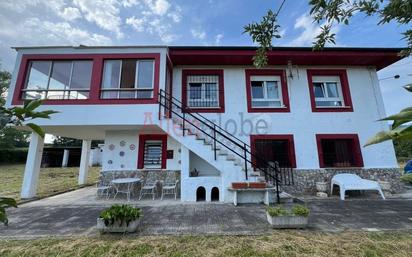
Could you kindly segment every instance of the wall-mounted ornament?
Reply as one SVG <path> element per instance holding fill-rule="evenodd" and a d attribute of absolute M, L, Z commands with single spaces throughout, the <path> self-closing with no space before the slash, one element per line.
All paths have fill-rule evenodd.
<path fill-rule="evenodd" d="M 166 153 L 167 159 L 173 159 L 174 151 L 172 150 L 167 150 Z"/>
<path fill-rule="evenodd" d="M 123 139 L 121 142 L 120 140 L 120 146 L 123 147 L 127 144 L 126 143 Z"/>
<path fill-rule="evenodd" d="M 123 168 L 126 166 L 123 164 L 121 164 L 120 167 Z"/>
<path fill-rule="evenodd" d="M 124 151 L 120 151 L 119 154 L 121 157 L 125 156 L 125 152 Z"/>
<path fill-rule="evenodd" d="M 135 144 L 131 144 L 129 147 L 129 149 L 133 151 L 134 150 L 136 149 L 136 145 Z"/>
<path fill-rule="evenodd" d="M 108 160 L 108 164 L 110 165 L 114 162 L 112 160 Z"/>
<path fill-rule="evenodd" d="M 110 144 L 108 148 L 109 148 L 110 151 L 113 151 L 115 149 L 115 145 L 114 144 Z"/>

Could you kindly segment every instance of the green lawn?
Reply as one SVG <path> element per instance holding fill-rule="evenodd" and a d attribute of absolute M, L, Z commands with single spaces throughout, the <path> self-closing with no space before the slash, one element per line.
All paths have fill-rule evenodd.
<path fill-rule="evenodd" d="M 66 191 L 70 189 L 78 188 L 77 182 L 78 180 L 79 167 L 71 167 L 69 168 L 41 168 L 38 189 L 38 196 L 43 197 Z M 20 194 L 22 183 L 25 164 L 17 164 L 15 165 L 0 165 L 0 196 L 5 197 L 11 197 L 20 200 Z M 91 167 L 89 171 L 88 183 L 95 183 L 97 180 L 99 175 L 100 167 Z"/>
<path fill-rule="evenodd" d="M 323 233 L 307 231 L 277 231 L 267 236 L 158 236 L 154 237 L 124 236 L 108 236 L 68 239 L 8 240 L 0 240 L 0 256 L 4 257 L 13 256 L 58 256 L 62 257 L 81 256 L 109 256 L 113 257 L 128 256 L 226 256 L 248 256 L 318 256 L 322 257 L 343 256 L 363 256 L 367 257 L 388 256 L 395 256 L 404 257 L 411 256 L 412 250 L 412 235 L 404 233 L 370 233 L 356 232 L 334 233 Z"/>

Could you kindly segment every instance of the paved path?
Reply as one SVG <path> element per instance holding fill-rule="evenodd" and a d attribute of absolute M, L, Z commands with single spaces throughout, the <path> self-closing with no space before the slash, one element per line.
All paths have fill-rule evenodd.
<path fill-rule="evenodd" d="M 264 205 L 241 205 L 236 207 L 230 204 L 215 203 L 211 204 L 201 203 L 188 204 L 173 200 L 159 201 L 161 200 L 151 201 L 131 202 L 132 204 L 141 207 L 144 215 L 140 229 L 139 234 L 143 235 L 176 234 L 229 234 L 233 235 L 256 234 L 265 234 L 271 231 L 266 220 Z M 87 188 L 22 205 L 17 209 L 9 209 L 10 225 L 6 227 L 0 226 L 0 238 L 33 238 L 49 236 L 60 236 L 93 235 L 97 234 L 95 227 L 97 217 L 99 212 L 116 201 L 96 201 L 93 196 L 93 189 Z M 358 230 L 374 231 L 381 230 L 412 230 L 412 200 L 353 200 L 344 201 L 334 200 L 311 200 L 307 203 L 311 210 L 310 225 L 310 230 L 331 231 Z"/>

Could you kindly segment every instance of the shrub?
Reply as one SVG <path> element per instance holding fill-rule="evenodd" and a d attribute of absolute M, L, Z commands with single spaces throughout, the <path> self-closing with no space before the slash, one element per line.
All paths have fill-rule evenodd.
<path fill-rule="evenodd" d="M 400 177 L 400 180 L 406 183 L 408 183 L 412 184 L 412 173 L 408 173 L 410 174 L 405 174 Z"/>
<path fill-rule="evenodd" d="M 266 209 L 269 215 L 273 217 L 276 216 L 302 216 L 307 217 L 309 214 L 310 210 L 306 207 L 302 205 L 294 205 L 291 210 L 289 210 L 280 206 L 274 207 L 268 206 Z"/>
<path fill-rule="evenodd" d="M 26 148 L 17 148 L 13 149 L 0 149 L 0 163 L 5 163 L 9 164 L 14 163 L 25 163 L 27 157 L 28 149 Z"/>
<path fill-rule="evenodd" d="M 117 222 L 118 222 L 120 227 L 125 222 L 127 226 L 128 226 L 130 222 L 135 220 L 141 217 L 142 216 L 140 208 L 136 208 L 129 205 L 120 205 L 116 204 L 105 210 L 101 212 L 99 217 L 103 219 L 106 226 L 112 225 Z"/>

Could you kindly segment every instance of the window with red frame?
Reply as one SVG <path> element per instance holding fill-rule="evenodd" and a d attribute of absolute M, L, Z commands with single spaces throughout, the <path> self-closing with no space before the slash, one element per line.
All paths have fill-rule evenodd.
<path fill-rule="evenodd" d="M 138 166 L 139 169 L 166 169 L 167 149 L 167 135 L 140 135 L 139 138 Z"/>
<path fill-rule="evenodd" d="M 362 157 L 358 137 L 355 135 L 334 136 L 328 135 L 317 135 L 317 140 L 319 155 L 320 167 L 332 167 L 336 168 L 343 167 L 362 167 L 363 165 Z"/>
<path fill-rule="evenodd" d="M 330 111 L 353 111 L 349 88 L 347 75 L 345 70 L 309 70 L 307 71 L 311 101 L 312 110 L 315 112 Z"/>
<path fill-rule="evenodd" d="M 91 77 L 93 61 L 89 60 L 38 60 L 34 61 L 29 61 L 26 80 L 22 94 L 22 99 L 88 99 L 91 83 Z"/>
<path fill-rule="evenodd" d="M 277 161 L 281 167 L 296 167 L 295 154 L 294 150 L 293 135 L 251 135 L 251 145 L 254 156 L 253 158 L 255 167 L 266 167 L 265 163 L 268 161 L 273 162 Z"/>
<path fill-rule="evenodd" d="M 289 101 L 287 88 L 284 71 L 278 70 L 262 69 L 264 70 L 246 70 L 247 95 L 248 107 L 249 112 L 289 112 Z"/>
<path fill-rule="evenodd" d="M 182 100 L 186 111 L 207 112 L 224 112 L 224 95 L 223 74 L 223 70 L 182 70 Z"/>

